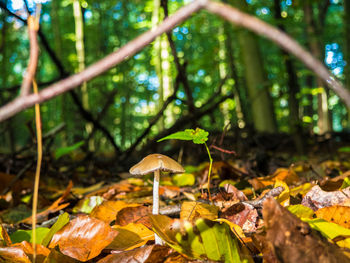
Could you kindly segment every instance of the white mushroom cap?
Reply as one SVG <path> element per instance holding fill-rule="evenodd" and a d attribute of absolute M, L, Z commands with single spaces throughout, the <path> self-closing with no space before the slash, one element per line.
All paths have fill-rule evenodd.
<path fill-rule="evenodd" d="M 172 159 L 164 155 L 160 154 L 150 154 L 144 158 L 138 163 L 129 169 L 130 174 L 135 175 L 143 175 L 156 171 L 156 170 L 167 171 L 174 173 L 184 173 L 185 171 L 184 169 L 179 163 Z"/>

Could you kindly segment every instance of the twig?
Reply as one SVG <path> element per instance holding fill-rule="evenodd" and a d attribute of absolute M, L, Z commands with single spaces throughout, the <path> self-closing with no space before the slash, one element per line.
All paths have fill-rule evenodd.
<path fill-rule="evenodd" d="M 201 9 L 204 5 L 206 1 L 204 0 L 197 0 L 181 8 L 172 16 L 167 18 L 158 26 L 154 29 L 152 29 L 142 34 L 118 50 L 114 52 L 80 72 L 62 80 L 44 89 L 38 94 L 31 94 L 25 97 L 20 97 L 15 99 L 11 102 L 1 108 L 0 109 L 0 122 L 12 116 L 21 111 L 32 106 L 36 103 L 41 103 L 61 94 L 82 84 L 82 83 L 92 79 L 128 58 L 132 56 L 154 40 L 158 36 L 168 31 L 191 16 L 191 14 Z"/>
<path fill-rule="evenodd" d="M 248 201 L 243 201 L 240 203 L 245 203 L 251 205 L 256 208 L 262 208 L 264 202 L 267 198 L 272 197 L 278 196 L 284 191 L 284 187 L 280 186 L 272 189 L 268 192 L 261 198 L 259 199 Z"/>
<path fill-rule="evenodd" d="M 227 150 L 220 147 L 214 145 L 210 145 L 211 146 L 208 148 L 213 148 L 223 153 L 229 154 L 236 155 L 236 152 L 234 151 Z"/>
<path fill-rule="evenodd" d="M 31 93 L 30 92 L 31 84 L 34 78 L 37 69 L 39 53 L 39 47 L 37 37 L 37 33 L 39 26 L 38 19 L 30 15 L 28 17 L 28 33 L 30 44 L 30 54 L 29 61 L 25 76 L 24 77 L 23 82 L 21 87 L 20 96 L 26 96 Z M 36 11 L 40 13 L 40 9 Z"/>

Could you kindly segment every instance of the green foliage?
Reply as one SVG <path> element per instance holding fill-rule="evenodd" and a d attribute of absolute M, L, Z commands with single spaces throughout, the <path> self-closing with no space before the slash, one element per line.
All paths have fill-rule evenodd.
<path fill-rule="evenodd" d="M 175 174 L 172 178 L 173 183 L 177 186 L 181 187 L 186 186 L 190 186 L 194 185 L 195 181 L 195 176 L 193 174 L 189 173 L 183 173 L 181 174 Z"/>
<path fill-rule="evenodd" d="M 166 216 L 160 215 L 151 215 L 150 218 L 155 231 L 167 244 L 175 250 L 192 258 L 206 260 L 206 259 L 223 262 L 248 262 L 252 259 L 248 255 L 244 256 L 239 247 L 239 241 L 232 232 L 229 225 L 223 222 L 212 221 L 212 220 L 201 218 L 195 221 L 193 224 L 187 221 L 180 221 L 176 223 Z"/>
<path fill-rule="evenodd" d="M 59 159 L 59 158 L 72 152 L 76 150 L 82 146 L 85 142 L 83 141 L 79 141 L 81 142 L 78 142 L 73 145 L 65 147 L 63 147 L 56 149 L 54 154 L 55 158 L 55 159 Z"/>
<path fill-rule="evenodd" d="M 17 230 L 17 231 L 10 235 L 10 240 L 11 238 L 12 243 L 19 243 L 23 241 L 27 241 L 31 243 L 32 241 L 32 230 Z M 36 242 L 37 244 L 41 244 L 46 235 L 48 234 L 50 230 L 49 228 L 39 227 L 40 228 L 36 228 Z"/>
<path fill-rule="evenodd" d="M 186 130 L 174 133 L 158 140 L 157 142 L 161 142 L 161 141 L 173 139 L 184 140 L 190 140 L 194 142 L 192 143 L 199 144 L 204 144 L 208 139 L 208 135 L 210 134 L 206 131 L 202 129 L 198 128 L 195 129 L 197 130 L 190 129 L 186 129 Z"/>
<path fill-rule="evenodd" d="M 59 216 L 57 220 L 43 239 L 41 243 L 43 246 L 47 246 L 51 240 L 54 234 L 57 232 L 69 222 L 69 214 L 65 212 Z"/>

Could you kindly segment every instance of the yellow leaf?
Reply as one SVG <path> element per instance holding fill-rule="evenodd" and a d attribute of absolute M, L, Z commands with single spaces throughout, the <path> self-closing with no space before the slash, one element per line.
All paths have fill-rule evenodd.
<path fill-rule="evenodd" d="M 329 222 L 335 223 L 340 225 L 349 229 L 350 227 L 350 207 L 344 206 L 335 205 L 335 206 L 321 208 L 315 212 L 318 218 L 321 218 Z"/>
<path fill-rule="evenodd" d="M 283 206 L 289 206 L 290 202 L 290 194 L 288 185 L 283 181 L 277 180 L 274 186 L 274 188 L 276 188 L 280 186 L 284 188 L 283 192 L 277 197 L 275 198 L 279 204 L 280 203 Z"/>
<path fill-rule="evenodd" d="M 116 214 L 122 209 L 126 207 L 132 207 L 141 206 L 138 204 L 130 204 L 123 201 L 106 201 L 101 204 L 95 207 L 90 214 L 90 216 L 101 220 L 105 222 L 109 223 L 116 219 Z"/>
<path fill-rule="evenodd" d="M 145 225 L 138 223 L 131 223 L 125 226 L 114 225 L 112 228 L 118 231 L 118 235 L 117 236 L 108 247 L 108 249 L 118 250 L 122 251 L 123 250 L 130 250 L 144 245 L 150 240 L 154 240 L 154 232 L 148 229 Z"/>
<path fill-rule="evenodd" d="M 298 186 L 291 189 L 290 190 L 290 195 L 294 197 L 295 197 L 299 194 L 301 194 L 303 196 L 315 185 L 311 183 L 305 183 L 303 184 Z"/>
<path fill-rule="evenodd" d="M 300 204 L 296 204 L 298 205 L 292 205 L 287 207 L 287 208 L 290 212 L 294 214 L 300 218 L 312 218 L 314 214 L 314 211 L 310 208 Z"/>
<path fill-rule="evenodd" d="M 199 202 L 189 201 L 184 201 L 181 207 L 180 218 L 180 219 L 184 219 L 190 221 L 194 221 L 199 218 L 206 218 L 212 220 L 216 219 L 218 217 L 218 213 L 219 209 L 217 206 L 207 204 Z"/>

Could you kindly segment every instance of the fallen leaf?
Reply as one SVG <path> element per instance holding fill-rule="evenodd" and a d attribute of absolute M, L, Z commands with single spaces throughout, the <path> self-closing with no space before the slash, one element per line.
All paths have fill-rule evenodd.
<path fill-rule="evenodd" d="M 10 235 L 10 236 L 12 243 L 21 243 L 19 242 L 25 241 L 32 242 L 32 230 L 24 230 L 20 229 L 18 230 Z M 47 234 L 50 230 L 49 228 L 39 227 L 35 229 L 36 233 L 36 242 L 37 244 L 41 244 L 42 241 Z"/>
<path fill-rule="evenodd" d="M 0 257 L 1 261 L 0 262 L 9 263 L 31 263 L 31 261 L 27 255 L 25 253 L 22 248 L 18 247 L 0 247 Z"/>
<path fill-rule="evenodd" d="M 73 185 L 72 181 L 70 181 L 65 191 L 60 198 L 57 199 L 53 204 L 43 211 L 37 214 L 37 223 L 40 223 L 46 220 L 47 220 L 49 214 L 54 213 L 58 211 L 63 209 L 69 205 L 69 203 L 60 204 L 64 201 L 64 200 L 69 194 L 73 186 Z M 25 218 L 27 219 L 22 220 L 22 223 L 32 224 L 32 217 Z"/>
<path fill-rule="evenodd" d="M 169 254 L 169 248 L 164 246 L 154 245 L 150 245 L 152 246 L 147 246 L 129 251 L 124 252 L 116 254 L 111 254 L 100 260 L 96 263 L 130 263 L 134 262 L 141 263 L 159 263 L 164 262 L 164 258 Z"/>
<path fill-rule="evenodd" d="M 108 223 L 112 222 L 116 217 L 117 213 L 122 209 L 126 207 L 134 207 L 141 206 L 138 204 L 130 204 L 123 201 L 106 201 L 101 204 L 95 207 L 90 214 L 90 216 L 101 220 Z"/>
<path fill-rule="evenodd" d="M 293 170 L 293 169 L 280 168 L 275 171 L 275 173 L 269 176 L 263 177 L 259 177 L 251 179 L 248 180 L 255 190 L 258 190 L 274 184 L 277 181 L 282 181 L 286 183 L 288 185 L 295 183 L 299 181 L 299 177 L 298 176 Z"/>
<path fill-rule="evenodd" d="M 200 259 L 207 259 L 226 262 L 242 262 L 243 260 L 252 261 L 251 256 L 240 252 L 239 243 L 237 238 L 226 223 L 213 221 L 206 219 L 200 218 L 193 224 L 185 220 L 172 219 L 163 215 L 150 215 L 150 218 L 155 231 L 168 245 L 180 253 L 187 255 L 188 257 Z"/>
<path fill-rule="evenodd" d="M 142 224 L 131 223 L 125 226 L 120 226 L 116 225 L 112 227 L 114 229 L 118 231 L 117 237 L 109 244 L 107 248 L 109 249 L 121 251 L 124 250 L 130 250 L 141 246 L 145 244 L 150 240 L 154 240 L 154 232 L 150 230 Z"/>
<path fill-rule="evenodd" d="M 258 214 L 256 209 L 251 205 L 243 203 L 237 203 L 226 209 L 220 214 L 220 217 L 224 218 L 235 224 L 239 226 L 246 232 L 252 232 L 256 231 L 256 226 L 258 218 Z"/>
<path fill-rule="evenodd" d="M 217 206 L 207 204 L 199 202 L 187 201 L 186 201 L 182 203 L 180 214 L 180 219 L 182 219 L 190 221 L 195 221 L 199 218 L 206 218 L 212 220 L 216 219 L 218 217 L 218 213 L 219 209 Z"/>
<path fill-rule="evenodd" d="M 350 187 L 347 188 L 342 190 L 329 192 L 324 191 L 318 186 L 314 186 L 304 197 L 302 201 L 302 204 L 308 207 L 309 207 L 315 211 L 321 208 L 336 205 L 341 205 L 346 203 L 346 201 L 349 201 L 350 197 Z"/>
<path fill-rule="evenodd" d="M 55 249 L 51 249 L 50 252 L 50 254 L 45 258 L 44 263 L 76 263 L 81 262 L 75 259 L 65 255 L 61 253 Z"/>
<path fill-rule="evenodd" d="M 148 215 L 152 212 L 151 207 L 141 206 L 133 206 L 131 207 L 126 207 L 120 210 L 117 214 L 115 219 L 115 223 L 116 225 L 125 226 L 129 224 L 130 223 L 141 223 L 149 227 L 151 227 Z"/>
<path fill-rule="evenodd" d="M 276 198 L 277 202 L 281 204 L 283 206 L 288 206 L 290 203 L 290 194 L 288 185 L 284 182 L 279 180 L 277 180 L 274 185 L 274 188 L 281 187 L 285 188 L 284 189 Z"/>
<path fill-rule="evenodd" d="M 340 206 L 336 205 L 334 206 L 321 208 L 315 212 L 318 218 L 321 218 L 329 222 L 335 223 L 347 228 L 350 228 L 350 207 L 344 206 Z"/>
<path fill-rule="evenodd" d="M 314 214 L 314 211 L 310 208 L 300 204 L 296 204 L 298 205 L 292 205 L 287 207 L 288 210 L 293 214 L 300 218 L 312 218 Z"/>
<path fill-rule="evenodd" d="M 89 196 L 82 199 L 80 200 L 77 205 L 73 208 L 73 212 L 76 213 L 81 213 L 90 214 L 94 208 L 101 204 L 103 201 L 104 200 L 103 197 L 99 196 Z"/>
<path fill-rule="evenodd" d="M 345 228 L 337 224 L 326 221 L 322 219 L 317 218 L 315 219 L 302 219 L 303 221 L 308 223 L 312 228 L 318 231 L 325 237 L 331 240 L 335 239 L 338 237 L 344 237 L 346 238 L 342 238 L 338 241 L 335 243 L 340 247 L 350 249 L 350 229 Z"/>
<path fill-rule="evenodd" d="M 336 245 L 330 243 L 326 240 L 321 238 L 307 223 L 303 222 L 297 217 L 291 213 L 285 208 L 278 204 L 276 200 L 269 198 L 264 203 L 263 210 L 262 212 L 266 227 L 266 238 L 273 245 L 277 258 L 282 262 L 288 263 L 325 262 L 333 263 L 340 262 L 349 262 L 349 260 Z"/>
<path fill-rule="evenodd" d="M 54 234 L 56 233 L 69 222 L 69 215 L 68 213 L 64 213 L 59 216 L 56 222 L 52 226 L 49 231 L 45 236 L 41 242 L 41 243 L 43 246 L 47 246 L 50 242 Z"/>
<path fill-rule="evenodd" d="M 118 233 L 117 231 L 112 229 L 108 224 L 100 220 L 84 215 L 80 215 L 66 225 L 54 235 L 49 246 L 51 248 L 59 246 L 61 252 L 66 255 L 84 262 L 97 256 L 107 246 L 111 243 Z"/>
<path fill-rule="evenodd" d="M 290 189 L 290 196 L 296 197 L 299 194 L 303 196 L 304 196 L 311 190 L 314 185 L 315 184 L 309 183 L 304 183 L 304 184 L 294 187 Z"/>

